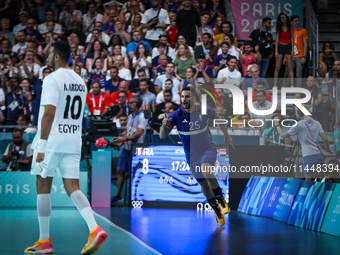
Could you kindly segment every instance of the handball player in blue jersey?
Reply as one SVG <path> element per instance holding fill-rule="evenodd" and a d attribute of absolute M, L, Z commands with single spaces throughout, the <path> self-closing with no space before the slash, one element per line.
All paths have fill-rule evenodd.
<path fill-rule="evenodd" d="M 208 126 L 208 119 L 218 118 L 214 109 L 207 107 L 207 115 L 201 115 L 201 106 L 194 103 L 197 97 L 194 87 L 185 87 L 181 93 L 181 99 L 183 107 L 180 108 L 163 119 L 162 126 L 160 130 L 160 138 L 163 139 L 168 136 L 174 126 L 176 126 L 184 147 L 185 154 L 187 161 L 190 166 L 191 171 L 200 185 L 204 194 L 215 213 L 217 223 L 222 226 L 226 223 L 223 214 L 229 213 L 230 209 L 223 196 L 222 191 L 215 176 L 211 171 L 211 166 L 215 166 L 215 162 L 217 157 L 217 152 L 216 145 L 212 139 Z M 232 139 L 227 132 L 225 125 L 219 125 L 224 134 L 224 139 L 225 143 L 233 148 Z"/>

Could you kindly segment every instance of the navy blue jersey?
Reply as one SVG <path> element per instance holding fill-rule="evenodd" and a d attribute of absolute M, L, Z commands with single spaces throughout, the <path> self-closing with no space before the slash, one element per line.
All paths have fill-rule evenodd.
<path fill-rule="evenodd" d="M 208 126 L 208 119 L 212 119 L 216 117 L 216 114 L 214 109 L 208 106 L 207 107 L 207 114 L 202 116 L 201 111 L 201 106 L 197 104 L 195 113 L 189 114 L 181 107 L 177 110 L 169 115 L 168 119 L 172 118 L 169 123 L 169 125 L 172 129 L 175 125 L 176 126 L 182 141 L 187 161 L 190 163 L 190 159 L 195 160 L 201 157 L 203 152 L 211 148 L 213 148 L 217 145 L 213 142 Z"/>

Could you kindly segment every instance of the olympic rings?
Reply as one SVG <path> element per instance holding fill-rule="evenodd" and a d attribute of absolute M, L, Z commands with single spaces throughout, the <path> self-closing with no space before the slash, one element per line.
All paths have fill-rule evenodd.
<path fill-rule="evenodd" d="M 208 211 L 212 210 L 211 205 L 210 207 L 209 203 L 204 203 L 206 204 L 200 203 L 198 203 L 197 206 L 197 210 L 201 210 L 205 209 L 203 210 Z"/>
<path fill-rule="evenodd" d="M 141 208 L 143 205 L 143 201 L 132 201 L 131 203 L 134 208 Z"/>

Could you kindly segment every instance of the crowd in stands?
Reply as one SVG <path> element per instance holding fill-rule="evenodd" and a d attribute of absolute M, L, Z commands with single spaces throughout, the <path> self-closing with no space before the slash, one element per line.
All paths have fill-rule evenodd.
<path fill-rule="evenodd" d="M 119 105 L 120 111 L 113 119 L 119 127 L 119 117 L 129 115 L 129 98 L 134 94 L 139 94 L 143 99 L 142 110 L 153 112 L 152 119 L 155 132 L 159 130 L 161 119 L 180 107 L 180 91 L 187 86 L 195 86 L 199 97 L 210 87 L 220 83 L 236 85 L 244 94 L 246 114 L 237 116 L 233 115 L 231 92 L 227 89 L 221 89 L 217 92 L 222 98 L 222 103 L 207 102 L 216 109 L 221 117 L 242 122 L 247 119 L 266 119 L 274 116 L 257 116 L 248 111 L 249 106 L 246 98 L 252 97 L 252 108 L 263 110 L 271 108 L 271 98 L 270 89 L 274 86 L 281 86 L 278 82 L 281 73 L 282 66 L 286 66 L 289 77 L 287 86 L 296 87 L 305 86 L 312 94 L 310 105 L 315 118 L 320 121 L 326 131 L 330 131 L 336 122 L 334 118 L 335 103 L 334 82 L 328 83 L 328 101 L 324 99 L 314 77 L 309 77 L 306 86 L 300 80 L 307 62 L 308 35 L 297 15 L 288 16 L 281 12 L 274 23 L 270 17 L 263 17 L 261 28 L 251 32 L 248 39 L 243 42 L 239 42 L 232 23 L 226 20 L 226 11 L 223 0 L 147 0 L 110 1 L 49 0 L 21 1 L 5 1 L 0 7 L 0 71 L 1 75 L 0 102 L 0 125 L 20 125 L 23 119 L 27 125 L 37 126 L 40 98 L 44 78 L 53 71 L 49 66 L 49 53 L 54 41 L 63 40 L 70 44 L 72 54 L 69 60 L 69 67 L 82 77 L 89 90 L 86 102 L 90 115 L 107 115 L 111 106 Z M 319 77 L 338 78 L 340 74 L 340 63 L 331 42 L 326 42 L 320 54 Z M 270 32 L 272 24 L 276 23 L 276 42 Z M 263 125 L 261 132 L 267 139 L 269 133 Z M 253 88 L 253 95 L 247 95 L 249 88 Z M 251 121 L 251 126 L 260 125 L 255 121 Z M 270 72 L 270 63 L 276 66 Z M 294 98 L 302 98 L 298 93 Z M 269 82 L 269 78 L 273 78 L 273 82 Z"/>

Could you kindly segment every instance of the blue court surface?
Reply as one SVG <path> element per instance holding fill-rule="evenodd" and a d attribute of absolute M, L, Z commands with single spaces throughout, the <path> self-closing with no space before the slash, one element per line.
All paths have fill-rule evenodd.
<path fill-rule="evenodd" d="M 177 254 L 294 254 L 340 254 L 340 241 L 338 237 L 295 227 L 272 220 L 244 214 L 233 211 L 226 217 L 226 225 L 220 228 L 215 221 L 214 214 L 210 211 L 202 211 L 178 209 L 154 209 L 142 208 L 136 209 L 135 208 L 95 208 L 96 221 L 110 235 L 97 254 Z M 36 209 L 0 209 L 1 228 L 0 235 L 0 255 L 11 255 L 24 254 L 25 247 L 33 245 L 38 238 L 38 223 Z M 53 208 L 51 218 L 51 236 L 55 254 L 71 255 L 79 253 L 87 241 L 88 231 L 86 224 L 76 209 Z"/>

